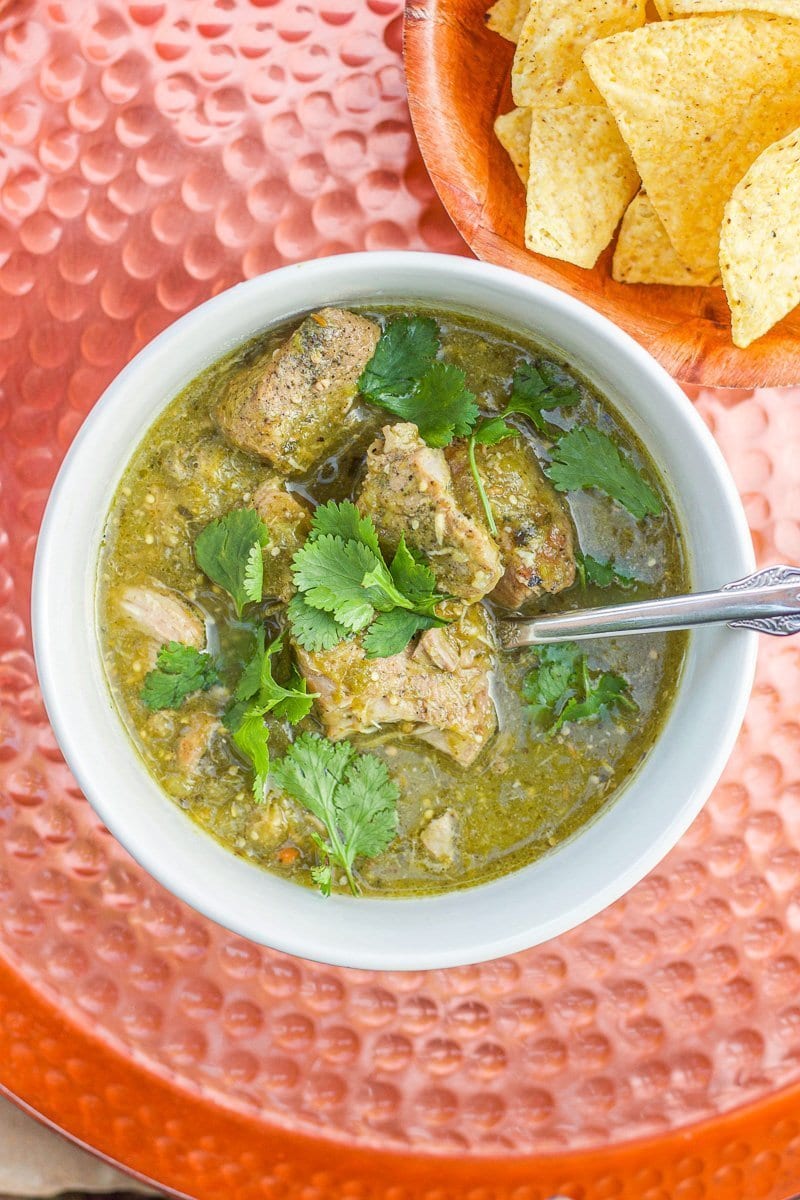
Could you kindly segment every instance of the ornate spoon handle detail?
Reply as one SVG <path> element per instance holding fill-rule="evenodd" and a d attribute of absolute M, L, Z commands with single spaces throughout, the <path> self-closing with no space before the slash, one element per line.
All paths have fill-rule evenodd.
<path fill-rule="evenodd" d="M 689 628 L 700 625 L 726 623 L 733 628 L 747 628 L 778 636 L 786 636 L 800 632 L 800 568 L 773 566 L 728 584 L 719 590 L 568 612 L 563 614 L 530 618 L 512 618 L 501 621 L 499 628 L 501 645 L 506 649 L 551 642 Z"/>

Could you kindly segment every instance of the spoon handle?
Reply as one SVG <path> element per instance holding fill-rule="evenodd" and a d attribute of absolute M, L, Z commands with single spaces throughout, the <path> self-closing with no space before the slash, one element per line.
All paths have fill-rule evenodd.
<path fill-rule="evenodd" d="M 735 628 L 748 628 L 775 635 L 786 636 L 800 631 L 800 568 L 773 566 L 724 586 L 721 590 L 573 611 L 551 616 L 509 619 L 500 622 L 500 642 L 505 649 L 561 641 L 689 628 L 697 625 L 726 623 Z"/>

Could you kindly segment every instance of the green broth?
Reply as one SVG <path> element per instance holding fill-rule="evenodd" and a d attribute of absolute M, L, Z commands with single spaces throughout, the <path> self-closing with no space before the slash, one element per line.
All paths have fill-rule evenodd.
<path fill-rule="evenodd" d="M 126 729 L 153 777 L 184 810 L 232 851 L 306 885 L 315 859 L 308 815 L 290 803 L 276 831 L 276 806 L 253 802 L 248 771 L 226 737 L 218 737 L 199 777 L 188 777 L 176 766 L 176 744 L 187 719 L 195 712 L 221 714 L 229 698 L 221 689 L 191 697 L 180 710 L 151 713 L 141 704 L 140 691 L 153 654 L 148 639 L 125 616 L 117 604 L 121 586 L 158 581 L 191 599 L 211 622 L 213 651 L 224 651 L 229 686 L 248 646 L 247 624 L 236 620 L 232 602 L 196 569 L 193 540 L 209 520 L 248 503 L 269 468 L 228 445 L 208 415 L 226 380 L 258 353 L 281 343 L 291 327 L 265 333 L 210 367 L 168 405 L 134 453 L 110 510 L 99 564 L 98 625 L 109 685 Z M 534 651 L 499 656 L 492 686 L 500 729 L 472 767 L 462 768 L 442 753 L 391 728 L 353 737 L 355 746 L 383 756 L 400 789 L 398 837 L 380 857 L 359 863 L 359 877 L 365 894 L 409 895 L 439 892 L 483 882 L 523 866 L 574 833 L 608 803 L 649 752 L 670 710 L 687 642 L 685 634 L 666 634 L 584 643 L 591 666 L 620 673 L 628 679 L 639 710 L 572 724 L 555 737 L 542 732 L 531 720 L 520 693 L 522 678 L 534 661 Z M 563 367 L 580 386 L 580 404 L 552 417 L 555 425 L 590 424 L 608 433 L 643 471 L 664 500 L 664 513 L 639 523 L 617 504 L 594 492 L 571 493 L 567 501 L 583 552 L 615 564 L 642 582 L 626 590 L 575 587 L 533 603 L 536 611 L 552 611 L 676 593 L 690 585 L 680 533 L 655 464 L 609 401 Z M 436 310 L 445 357 L 462 368 L 483 409 L 502 406 L 515 366 L 524 358 L 547 356 L 533 343 L 466 316 Z M 364 405 L 352 443 L 292 486 L 314 502 L 354 495 L 365 449 L 390 415 Z M 456 859 L 450 864 L 437 863 L 421 848 L 417 835 L 424 821 L 450 807 L 460 814 Z M 269 717 L 272 753 L 281 754 L 288 742 L 289 728 Z M 271 636 L 282 628 L 282 605 L 262 608 Z M 301 851 L 298 861 L 281 866 L 276 850 L 288 841 Z M 526 434 L 541 457 L 546 457 L 547 443 L 526 424 Z M 382 322 L 396 310 L 363 310 Z M 320 729 L 313 713 L 299 728 Z"/>

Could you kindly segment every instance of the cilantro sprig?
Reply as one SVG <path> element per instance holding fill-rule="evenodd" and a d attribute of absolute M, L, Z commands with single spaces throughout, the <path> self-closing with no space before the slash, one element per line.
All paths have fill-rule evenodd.
<path fill-rule="evenodd" d="M 414 557 L 402 537 L 390 565 L 384 559 L 371 517 L 362 517 L 351 501 L 330 501 L 316 509 L 308 539 L 293 558 L 293 579 L 298 590 L 287 608 L 294 639 L 308 651 L 327 650 L 365 629 L 363 648 L 368 658 L 391 656 L 402 651 L 417 631 L 448 623 L 435 615 L 435 606 L 446 597 L 436 591 L 433 571 Z"/>
<path fill-rule="evenodd" d="M 334 868 L 344 871 L 352 894 L 357 895 L 360 890 L 354 875 L 354 861 L 360 857 L 372 857 L 382 852 L 396 836 L 398 788 L 381 759 L 371 754 L 358 754 L 349 741 L 333 743 L 318 735 L 307 733 L 298 738 L 284 756 L 273 764 L 273 779 L 277 786 L 308 810 L 324 828 L 324 836 L 314 832 L 313 839 L 322 857 L 322 862 L 312 869 L 312 876 L 323 895 L 330 895 Z"/>
<path fill-rule="evenodd" d="M 518 413 L 528 417 L 540 433 L 547 433 L 546 412 L 573 406 L 581 400 L 580 390 L 574 382 L 560 378 L 549 364 L 541 363 L 537 366 L 529 362 L 522 362 L 513 374 L 511 399 L 505 413 Z"/>
<path fill-rule="evenodd" d="M 558 408 L 572 406 L 580 401 L 580 393 L 576 385 L 560 380 L 544 363 L 538 367 L 525 361 L 514 372 L 509 402 L 500 414 L 483 418 L 473 429 L 468 442 L 468 461 L 490 532 L 495 537 L 498 531 L 492 507 L 481 476 L 476 457 L 476 445 L 494 445 L 509 437 L 519 435 L 519 431 L 505 420 L 509 415 L 518 414 L 527 417 L 541 433 L 546 431 L 544 413 Z"/>
<path fill-rule="evenodd" d="M 158 651 L 155 668 L 146 674 L 140 697 L 145 707 L 153 711 L 178 708 L 188 696 L 195 692 L 208 690 L 221 679 L 214 659 L 207 653 L 189 645 L 171 640 Z"/>
<path fill-rule="evenodd" d="M 552 450 L 551 462 L 545 469 L 557 490 L 563 492 L 595 489 L 618 501 L 637 519 L 659 514 L 663 508 L 661 499 L 630 461 L 607 435 L 596 429 L 588 427 L 577 427 L 570 430 L 558 439 Z"/>
<path fill-rule="evenodd" d="M 616 673 L 591 671 L 586 656 L 574 642 L 548 644 L 538 649 L 536 666 L 525 676 L 522 688 L 523 696 L 531 708 L 533 717 L 545 726 L 548 733 L 557 733 L 566 723 L 597 718 L 614 709 L 621 709 L 631 712 L 638 711 L 638 706 L 631 695 L 629 682 Z"/>
<path fill-rule="evenodd" d="M 613 561 L 602 561 L 578 551 L 575 556 L 576 570 L 581 586 L 584 590 L 589 584 L 603 589 L 613 585 L 620 588 L 626 589 L 634 586 L 641 581 L 619 569 Z"/>
<path fill-rule="evenodd" d="M 269 543 L 269 534 L 262 520 L 253 509 L 243 508 L 233 510 L 208 524 L 195 540 L 195 556 L 199 567 L 210 579 L 230 594 L 235 603 L 237 616 L 241 619 L 244 606 L 249 602 L 261 601 L 263 588 L 263 548 Z"/>
<path fill-rule="evenodd" d="M 398 317 L 389 322 L 382 333 L 373 356 L 360 377 L 359 390 L 365 398 L 401 419 L 415 424 L 423 440 L 432 447 L 441 448 L 450 444 L 455 437 L 468 436 L 479 415 L 474 394 L 467 388 L 464 372 L 456 366 L 435 361 L 439 348 L 439 335 L 437 323 L 429 317 Z"/>
<path fill-rule="evenodd" d="M 295 725 L 310 713 L 317 693 L 308 693 L 306 681 L 294 665 L 287 685 L 279 684 L 273 676 L 272 660 L 282 649 L 282 638 L 277 638 L 267 646 L 265 629 L 261 625 L 256 634 L 254 651 L 244 668 L 235 689 L 233 701 L 222 719 L 241 754 L 251 763 L 254 772 L 253 791 L 255 800 L 260 803 L 264 799 L 270 767 L 269 730 L 263 721 L 269 711 Z"/>

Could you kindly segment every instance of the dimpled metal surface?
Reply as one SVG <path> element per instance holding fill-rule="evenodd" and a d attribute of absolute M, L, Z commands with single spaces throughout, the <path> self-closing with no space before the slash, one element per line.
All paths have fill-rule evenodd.
<path fill-rule="evenodd" d="M 679 847 L 629 895 L 583 927 L 535 951 L 480 966 L 431 973 L 383 974 L 337 970 L 288 958 L 235 938 L 182 906 L 141 871 L 102 828 L 63 764 L 43 711 L 31 655 L 27 604 L 36 530 L 58 464 L 85 415 L 122 364 L 177 315 L 238 280 L 302 258 L 367 247 L 464 251 L 436 199 L 412 142 L 400 58 L 401 11 L 396 0 L 55 3 L 0 0 L 0 900 L 0 1082 L 18 1098 L 93 1147 L 167 1186 L 202 1197 L 544 1200 L 548 1197 L 700 1200 L 704 1197 L 787 1196 L 800 1172 L 800 843 L 800 647 L 765 640 L 746 726 L 722 783 Z M 692 394 L 731 465 L 747 509 L 760 563 L 800 563 L 800 400 L 796 393 L 699 392 Z"/>

